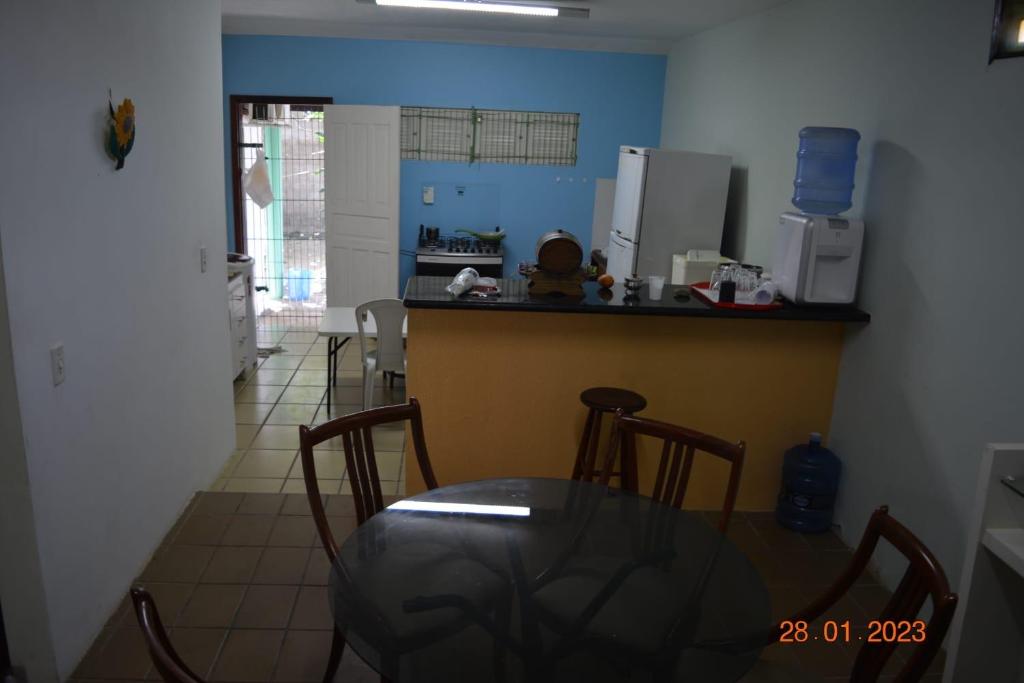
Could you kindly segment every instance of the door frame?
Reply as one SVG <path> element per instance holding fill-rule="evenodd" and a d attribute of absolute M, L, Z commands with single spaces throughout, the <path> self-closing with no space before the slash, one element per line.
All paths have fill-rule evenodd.
<path fill-rule="evenodd" d="M 230 145 L 232 184 L 233 228 L 235 249 L 237 253 L 246 253 L 247 243 L 243 214 L 243 200 L 241 179 L 242 173 L 240 162 L 240 132 L 239 128 L 241 109 L 243 103 L 268 104 L 315 105 L 334 105 L 334 98 L 318 96 L 235 95 L 231 94 L 229 98 Z"/>

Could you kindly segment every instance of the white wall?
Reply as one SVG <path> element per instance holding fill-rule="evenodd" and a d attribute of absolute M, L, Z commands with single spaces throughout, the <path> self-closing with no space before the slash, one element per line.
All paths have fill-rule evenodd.
<path fill-rule="evenodd" d="M 52 680 L 57 678 L 45 596 L 41 572 L 21 421 L 16 390 L 2 258 L 2 244 L 0 244 L 0 557 L 0 594 L 8 644 L 15 667 L 22 669 L 27 680 Z"/>
<path fill-rule="evenodd" d="M 0 92 L 5 93 L 0 134 L 0 226 L 15 371 L 41 566 L 58 674 L 66 678 L 192 493 L 212 480 L 233 447 L 224 256 L 224 209 L 220 18 L 218 1 L 138 2 L 131 0 L 5 2 L 0 27 Z M 138 132 L 135 148 L 120 172 L 102 150 L 108 87 L 117 101 L 130 96 L 136 105 Z M 57 388 L 51 386 L 48 347 L 58 341 L 65 344 L 67 380 Z M 199 274 L 199 244 L 209 248 L 209 272 Z"/>
<path fill-rule="evenodd" d="M 1024 248 L 1024 58 L 986 65 L 993 3 L 956 0 L 798 0 L 693 37 L 673 49 L 668 70 L 662 146 L 732 154 L 740 170 L 731 215 L 737 255 L 747 261 L 770 264 L 773 226 L 779 213 L 790 208 L 798 129 L 807 125 L 850 126 L 862 132 L 854 209 L 868 224 L 859 304 L 874 316 L 869 325 L 848 330 L 829 441 L 845 464 L 838 515 L 847 542 L 857 540 L 872 508 L 884 502 L 932 547 L 955 583 L 962 565 L 965 518 L 971 506 L 979 458 L 984 442 L 1024 439 L 1024 371 L 1019 355 L 1024 342 L 1020 258 Z M 883 555 L 883 571 L 891 582 L 897 566 L 892 555 Z"/>

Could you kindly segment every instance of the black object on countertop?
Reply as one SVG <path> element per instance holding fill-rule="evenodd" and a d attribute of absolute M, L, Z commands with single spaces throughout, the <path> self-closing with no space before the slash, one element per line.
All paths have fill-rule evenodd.
<path fill-rule="evenodd" d="M 617 283 L 609 290 L 601 290 L 596 282 L 583 282 L 583 297 L 530 297 L 527 279 L 501 278 L 498 284 L 503 296 L 495 299 L 478 299 L 465 295 L 454 299 L 445 289 L 452 279 L 438 276 L 415 276 L 409 279 L 404 296 L 405 307 L 412 309 L 475 309 L 479 310 L 664 316 L 848 322 L 870 322 L 870 314 L 852 306 L 798 306 L 787 302 L 780 308 L 768 310 L 751 310 L 713 307 L 694 297 L 679 299 L 675 297 L 675 292 L 688 287 L 666 284 L 663 298 L 655 300 L 650 299 L 647 288 L 642 289 L 638 297 L 626 299 L 623 284 Z"/>
<path fill-rule="evenodd" d="M 359 526 L 341 546 L 330 573 L 329 598 L 335 624 L 353 650 L 381 675 L 394 681 L 540 683 L 586 680 L 590 683 L 644 682 L 694 680 L 709 683 L 737 681 L 752 667 L 771 631 L 772 614 L 768 590 L 752 562 L 700 513 L 667 506 L 640 495 L 588 482 L 535 478 L 482 480 L 434 489 L 401 502 L 421 509 L 385 509 Z M 444 503 L 477 505 L 477 515 L 442 511 Z M 493 506 L 515 506 L 522 517 Z"/>
<path fill-rule="evenodd" d="M 720 283 L 719 296 L 719 303 L 735 303 L 736 283 L 733 281 L 725 281 Z"/>

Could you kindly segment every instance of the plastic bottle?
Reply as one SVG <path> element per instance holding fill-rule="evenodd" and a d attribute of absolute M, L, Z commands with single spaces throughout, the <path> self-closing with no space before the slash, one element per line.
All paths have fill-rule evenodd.
<path fill-rule="evenodd" d="M 855 129 L 823 127 L 806 127 L 801 130 L 792 202 L 797 208 L 806 213 L 832 215 L 840 213 L 851 207 L 857 156 L 857 146 L 861 135 Z"/>
<path fill-rule="evenodd" d="M 821 445 L 821 435 L 816 432 L 810 434 L 809 442 L 792 447 L 785 453 L 781 488 L 776 506 L 776 520 L 783 526 L 796 531 L 808 533 L 823 532 L 831 528 L 835 501 L 841 470 L 841 461 L 833 452 Z"/>

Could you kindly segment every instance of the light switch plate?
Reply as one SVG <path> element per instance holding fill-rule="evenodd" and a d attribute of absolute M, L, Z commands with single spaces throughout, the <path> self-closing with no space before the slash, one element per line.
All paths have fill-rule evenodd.
<path fill-rule="evenodd" d="M 434 204 L 435 198 L 435 188 L 432 186 L 424 186 L 422 190 L 422 200 L 425 205 L 430 205 Z"/>

